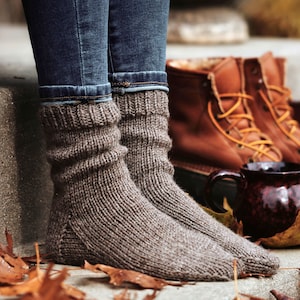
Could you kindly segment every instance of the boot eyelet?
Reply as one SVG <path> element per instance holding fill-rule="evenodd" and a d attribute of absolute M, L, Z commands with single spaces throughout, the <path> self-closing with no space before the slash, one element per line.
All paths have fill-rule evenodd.
<path fill-rule="evenodd" d="M 248 158 L 248 163 L 252 163 L 256 161 L 251 157 Z"/>
<path fill-rule="evenodd" d="M 242 149 L 244 148 L 244 145 L 240 144 L 237 144 L 237 148 Z"/>
<path fill-rule="evenodd" d="M 227 135 L 230 135 L 231 132 L 229 131 L 231 130 L 227 130 L 225 131 Z"/>
<path fill-rule="evenodd" d="M 258 68 L 257 67 L 253 67 L 251 70 L 251 74 L 253 75 L 257 75 L 258 73 Z"/>
<path fill-rule="evenodd" d="M 202 84 L 202 87 L 206 88 L 207 86 L 208 88 L 208 81 L 204 81 Z"/>
<path fill-rule="evenodd" d="M 264 111 L 268 112 L 269 110 L 268 106 L 264 105 L 262 107 Z"/>
<path fill-rule="evenodd" d="M 256 85 L 256 89 L 259 90 L 260 90 L 263 84 L 263 79 L 261 78 L 259 79 L 258 80 Z"/>

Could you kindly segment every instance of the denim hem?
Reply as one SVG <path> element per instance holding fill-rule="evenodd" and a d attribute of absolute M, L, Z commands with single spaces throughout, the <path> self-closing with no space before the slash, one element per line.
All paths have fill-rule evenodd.
<path fill-rule="evenodd" d="M 82 96 L 66 97 L 46 98 L 42 98 L 41 101 L 41 105 L 64 105 L 68 104 L 73 105 L 88 103 L 86 104 L 94 104 L 98 103 L 105 102 L 112 100 L 112 94 L 107 94 L 109 95 L 97 96 Z"/>
<path fill-rule="evenodd" d="M 39 89 L 40 97 L 43 98 L 55 98 L 66 97 L 89 96 L 99 96 L 106 95 L 111 93 L 111 87 L 110 83 L 105 83 L 107 84 L 95 85 L 85 85 L 81 86 L 69 85 L 58 85 L 40 86 Z"/>
<path fill-rule="evenodd" d="M 166 72 L 152 71 L 144 71 L 142 72 L 129 72 L 109 73 L 109 80 L 111 83 L 112 92 L 122 94 L 129 92 L 135 92 L 151 90 L 162 90 L 168 92 L 169 90 L 167 80 L 167 76 Z"/>
<path fill-rule="evenodd" d="M 68 104 L 92 103 L 96 103 L 108 101 L 112 99 L 111 91 L 111 87 L 109 83 L 108 84 L 98 85 L 75 86 L 67 85 L 41 86 L 39 89 L 40 97 L 43 105 Z"/>

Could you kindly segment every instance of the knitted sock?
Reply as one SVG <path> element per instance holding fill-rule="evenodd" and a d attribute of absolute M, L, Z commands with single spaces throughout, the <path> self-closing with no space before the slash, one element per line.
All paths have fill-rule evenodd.
<path fill-rule="evenodd" d="M 233 277 L 233 256 L 225 251 L 205 235 L 187 229 L 157 209 L 145 198 L 140 193 L 131 179 L 124 160 L 127 149 L 119 144 L 120 133 L 117 127 L 119 113 L 113 101 L 98 104 L 92 104 L 43 106 L 41 110 L 41 120 L 45 130 L 47 145 L 47 155 L 52 167 L 52 174 L 55 190 L 47 238 L 47 250 L 53 257 L 56 262 L 70 264 L 82 264 L 84 260 L 94 263 L 101 263 L 124 269 L 131 269 L 159 277 L 177 280 L 227 280 Z"/>
<path fill-rule="evenodd" d="M 121 121 L 119 125 L 121 132 L 121 144 L 125 145 L 129 150 L 126 159 L 127 165 L 131 174 L 131 178 L 140 189 L 145 197 L 154 204 L 157 208 L 191 229 L 191 228 L 201 232 L 208 236 L 215 241 L 227 251 L 243 261 L 245 265 L 245 271 L 249 273 L 266 273 L 270 274 L 275 273 L 279 266 L 279 260 L 271 255 L 264 249 L 235 234 L 230 230 L 204 212 L 195 201 L 190 198 L 186 193 L 177 186 L 173 179 L 173 168 L 168 159 L 168 152 L 171 146 L 171 142 L 168 133 L 168 102 L 167 93 L 160 91 L 149 91 L 122 95 L 114 95 L 114 99 L 121 111 Z"/>

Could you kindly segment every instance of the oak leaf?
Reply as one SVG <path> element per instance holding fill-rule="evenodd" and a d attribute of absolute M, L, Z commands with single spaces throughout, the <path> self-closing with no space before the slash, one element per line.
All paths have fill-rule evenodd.
<path fill-rule="evenodd" d="M 204 210 L 218 221 L 239 235 L 243 236 L 243 228 L 242 221 L 238 222 L 234 215 L 233 210 L 225 197 L 223 201 L 223 208 L 227 211 L 223 213 L 216 212 L 213 210 L 207 207 L 200 204 L 199 204 L 203 210 Z"/>
<path fill-rule="evenodd" d="M 13 241 L 12 236 L 8 231 L 6 228 L 5 233 L 5 234 L 7 245 L 4 245 L 0 243 L 0 255 L 5 254 L 9 254 L 11 256 L 15 256 L 13 252 Z"/>
<path fill-rule="evenodd" d="M 21 258 L 13 258 L 7 255 L 3 255 L 5 256 L 0 256 L 0 283 L 13 283 L 21 281 L 28 272 L 29 267 L 23 262 Z"/>
<path fill-rule="evenodd" d="M 163 279 L 153 277 L 136 271 L 120 269 L 101 264 L 91 265 L 86 260 L 83 268 L 95 272 L 103 272 L 109 275 L 111 284 L 117 286 L 121 286 L 125 282 L 136 284 L 143 288 L 147 289 L 151 289 L 160 290 L 168 285 L 177 286 L 181 286 L 186 283 L 181 282 L 177 283 L 169 282 Z"/>
<path fill-rule="evenodd" d="M 28 273 L 29 267 L 20 257 L 16 257 L 13 252 L 13 241 L 12 237 L 6 229 L 5 233 L 7 245 L 0 244 L 0 284 L 6 283 L 5 284 L 11 283 L 18 282 L 23 279 L 24 275 Z"/>
<path fill-rule="evenodd" d="M 129 292 L 128 293 L 128 289 L 123 290 L 121 293 L 120 293 L 114 296 L 113 300 L 131 300 L 131 296 Z"/>
<path fill-rule="evenodd" d="M 54 299 L 61 300 L 82 300 L 85 298 L 85 294 L 73 287 L 67 285 L 63 282 L 68 275 L 66 268 L 61 271 L 52 272 L 53 264 L 49 264 L 49 265 L 45 272 L 40 269 L 40 257 L 38 243 L 35 244 L 37 266 L 34 268 L 29 269 L 28 265 L 19 257 L 13 257 L 6 253 L 6 251 L 13 255 L 13 248 L 12 239 L 8 241 L 8 246 L 1 245 L 0 266 L 0 280 L 3 279 L 0 283 L 3 283 L 0 287 L 0 295 L 5 296 L 22 296 L 22 300 L 50 300 Z"/>
<path fill-rule="evenodd" d="M 289 228 L 282 232 L 278 233 L 271 237 L 265 238 L 261 238 L 258 240 L 263 246 L 271 248 L 284 248 L 294 246 L 299 246 L 300 244 L 300 211 L 299 211 L 296 218 L 294 223 Z"/>
<path fill-rule="evenodd" d="M 86 297 L 84 293 L 68 285 L 64 284 L 64 280 L 68 277 L 67 269 L 65 268 L 57 273 L 59 274 L 54 277 L 51 273 L 54 265 L 50 264 L 47 269 L 40 279 L 39 283 L 36 290 L 31 290 L 20 299 L 25 300 L 50 300 L 54 299 L 59 300 L 82 300 Z"/>
<path fill-rule="evenodd" d="M 68 275 L 67 273 L 67 269 L 60 270 L 54 277 L 51 272 L 54 265 L 49 265 L 45 272 L 37 268 L 30 271 L 27 279 L 21 282 L 5 286 L 0 287 L 0 295 L 7 296 L 24 296 L 20 299 L 51 300 L 51 299 L 64 300 L 69 300 L 73 299 L 82 300 L 85 298 L 85 294 L 82 292 L 72 287 L 67 285 L 63 282 Z"/>

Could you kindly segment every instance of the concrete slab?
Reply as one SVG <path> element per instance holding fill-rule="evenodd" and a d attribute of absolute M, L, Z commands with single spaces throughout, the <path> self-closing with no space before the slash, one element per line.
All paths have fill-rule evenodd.
<path fill-rule="evenodd" d="M 234 300 L 237 292 L 247 294 L 267 300 L 274 300 L 274 297 L 269 292 L 274 289 L 296 300 L 300 300 L 300 249 L 289 249 L 287 250 L 273 250 L 274 254 L 278 255 L 281 261 L 281 268 L 277 274 L 269 278 L 253 278 L 241 279 L 237 281 L 237 291 L 234 281 L 224 282 L 207 282 L 189 283 L 181 287 L 168 286 L 157 293 L 156 300 L 193 300 L 197 299 L 206 300 Z M 70 266 L 69 272 L 70 276 L 65 282 L 72 285 L 86 293 L 86 300 L 93 300 L 97 299 L 106 300 L 112 299 L 127 288 L 131 300 L 144 300 L 146 296 L 152 294 L 153 290 L 147 289 L 143 290 L 129 284 L 125 284 L 121 287 L 114 287 L 108 283 L 107 276 L 103 273 L 95 273 Z M 65 267 L 61 265 L 55 265 L 54 269 L 59 270 Z M 0 297 L 0 300 L 16 299 L 9 297 Z"/>
<path fill-rule="evenodd" d="M 270 300 L 275 298 L 270 294 L 270 290 L 274 289 L 298 300 L 300 299 L 300 275 L 299 271 L 300 265 L 300 249 L 291 249 L 287 250 L 277 250 L 273 252 L 280 257 L 282 269 L 276 275 L 271 278 L 251 278 L 238 280 L 238 291 L 242 293 Z M 233 300 L 236 295 L 234 281 L 228 282 L 200 282 L 193 284 L 188 284 L 182 287 L 176 287 L 168 286 L 158 293 L 157 300 L 193 300 L 197 299 L 206 300 Z M 73 284 L 87 293 L 87 299 L 113 299 L 113 296 L 120 293 L 122 289 L 109 286 L 108 284 L 99 279 L 94 275 L 90 277 L 90 273 L 83 271 L 72 271 L 68 283 Z M 128 290 L 132 295 L 136 292 L 137 298 L 131 299 L 143 300 L 145 296 L 151 294 L 151 290 L 140 290 L 132 288 Z"/>

